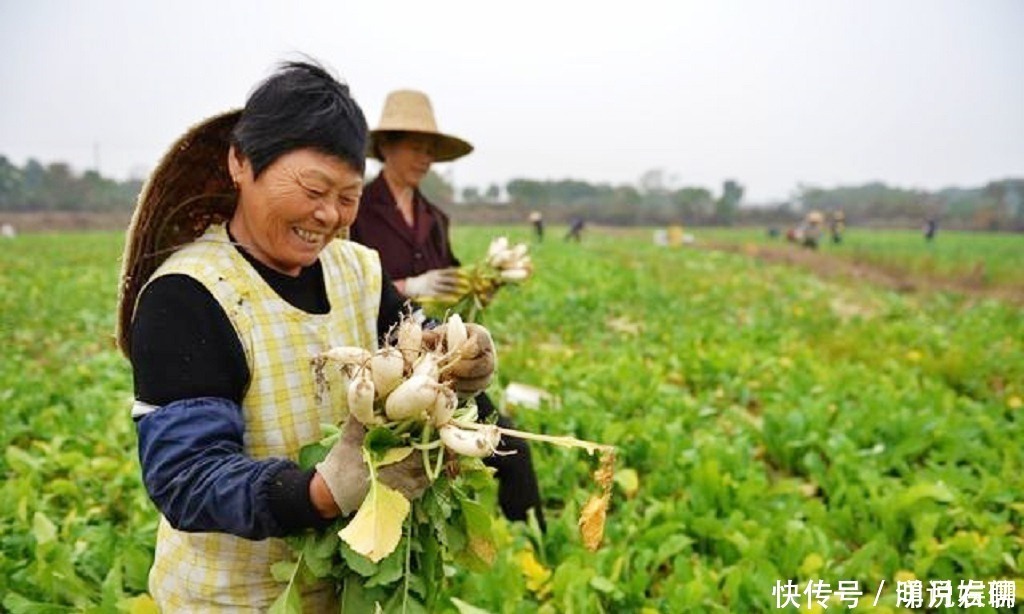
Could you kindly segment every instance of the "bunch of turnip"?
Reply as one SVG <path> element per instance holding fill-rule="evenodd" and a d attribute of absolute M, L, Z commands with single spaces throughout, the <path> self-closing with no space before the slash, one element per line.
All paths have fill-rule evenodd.
<path fill-rule="evenodd" d="M 471 265 L 463 267 L 460 272 L 466 282 L 466 291 L 461 294 L 432 297 L 421 301 L 430 313 L 439 315 L 446 312 L 459 313 L 467 323 L 476 321 L 483 310 L 490 304 L 498 290 L 504 286 L 523 283 L 533 274 L 533 266 L 528 245 L 524 243 L 512 245 L 505 236 L 499 236 L 491 241 L 486 254 L 481 260 Z"/>
<path fill-rule="evenodd" d="M 465 356 L 475 356 L 479 349 L 459 314 L 452 314 L 438 331 L 424 331 L 413 317 L 402 318 L 392 342 L 373 352 L 357 347 L 335 347 L 313 360 L 320 385 L 344 387 L 344 401 L 349 413 L 368 429 L 386 427 L 397 433 L 409 446 L 426 452 L 443 446 L 455 454 L 477 457 L 493 455 L 500 438 L 498 430 L 477 425 L 475 405 L 467 402 L 461 409 L 451 372 Z M 459 423 L 473 423 L 472 430 L 461 428 Z M 333 380 L 326 374 L 332 371 L 337 376 Z M 436 476 L 436 468 L 429 475 Z"/>
<path fill-rule="evenodd" d="M 531 258 L 528 254 L 528 246 L 524 243 L 519 243 L 514 246 L 510 245 L 506 237 L 502 236 L 494 239 L 489 246 L 486 258 L 487 264 L 497 272 L 500 279 L 503 283 L 518 283 L 528 278 L 532 273 L 533 267 Z"/>
<path fill-rule="evenodd" d="M 278 568 L 274 575 L 289 583 L 272 611 L 302 611 L 296 591 L 309 577 L 334 579 L 346 594 L 351 583 L 371 582 L 385 592 L 359 592 L 378 603 L 380 599 L 420 600 L 428 605 L 444 580 L 444 565 L 469 556 L 486 565 L 494 555 L 493 536 L 485 513 L 474 493 L 481 483 L 491 484 L 491 471 L 480 462 L 483 457 L 503 453 L 497 449 L 503 435 L 602 452 L 602 458 L 611 463 L 613 448 L 572 438 L 529 433 L 479 423 L 475 403 L 457 393 L 460 362 L 478 355 L 477 339 L 458 314 L 450 315 L 442 327 L 425 331 L 411 315 L 404 317 L 385 345 L 373 352 L 359 347 L 334 347 L 312 360 L 320 401 L 342 404 L 351 416 L 366 428 L 362 454 L 369 469 L 370 488 L 353 517 L 339 520 L 339 530 L 327 534 L 289 538 L 297 559 Z M 413 453 L 419 454 L 431 485 L 420 499 L 413 502 L 378 479 L 380 468 L 406 460 Z M 584 544 L 595 548 L 603 531 L 605 498 L 588 505 L 580 522 Z M 299 462 L 308 467 L 324 456 L 340 435 L 340 425 L 325 425 L 326 438 L 305 448 Z M 464 534 L 459 548 L 439 536 Z M 400 557 L 402 574 L 394 576 L 396 557 Z M 414 585 L 423 588 L 416 596 L 409 592 Z M 352 553 L 365 558 L 353 563 Z"/>

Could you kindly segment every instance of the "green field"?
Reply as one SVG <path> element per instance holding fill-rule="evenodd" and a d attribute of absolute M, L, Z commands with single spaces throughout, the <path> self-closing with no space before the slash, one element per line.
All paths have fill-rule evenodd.
<path fill-rule="evenodd" d="M 904 273 L 918 277 L 960 280 L 977 287 L 1010 287 L 1024 292 L 1024 234 L 976 233 L 940 230 L 934 242 L 926 242 L 921 233 L 916 231 L 870 229 L 853 227 L 845 230 L 841 244 L 832 244 L 826 228 L 822 238 L 821 252 L 855 262 L 881 267 L 891 272 Z M 785 237 L 769 238 L 765 229 L 701 229 L 692 231 L 699 237 L 708 241 L 750 244 L 762 246 L 785 245 Z"/>
<path fill-rule="evenodd" d="M 489 612 L 734 612 L 775 610 L 775 583 L 858 581 L 863 594 L 858 611 L 896 611 L 896 582 L 910 580 L 935 580 L 963 581 L 1015 580 L 1017 598 L 1024 598 L 1024 315 L 1017 305 L 944 293 L 902 294 L 860 285 L 845 285 L 733 253 L 655 247 L 648 232 L 616 235 L 588 231 L 581 245 L 552 240 L 532 249 L 538 272 L 525 286 L 504 290 L 486 316 L 501 357 L 495 397 L 511 380 L 537 386 L 556 394 L 557 406 L 514 412 L 519 427 L 619 445 L 618 475 L 603 547 L 594 554 L 582 549 L 576 527 L 579 508 L 593 490 L 594 461 L 579 451 L 533 445 L 550 526 L 543 538 L 521 525 L 496 524 L 502 546 L 491 572 L 454 574 L 449 594 Z M 131 373 L 113 342 L 120 234 L 26 235 L 0 243 L 0 339 L 6 348 L 0 366 L 0 472 L 0 600 L 11 612 L 145 611 L 142 598 L 154 537 L 157 516 L 141 487 L 130 417 Z M 1019 283 L 1024 252 L 1020 238 L 940 234 L 933 253 L 910 237 L 850 230 L 847 244 L 827 252 L 893 246 L 885 252 L 902 266 L 972 267 L 964 253 L 983 260 L 995 283 Z M 467 262 L 482 254 L 497 228 L 457 231 L 456 250 Z M 834 595 L 828 611 L 848 611 Z M 510 237 L 528 239 L 526 228 L 516 228 Z M 877 608 L 871 603 L 884 580 Z"/>

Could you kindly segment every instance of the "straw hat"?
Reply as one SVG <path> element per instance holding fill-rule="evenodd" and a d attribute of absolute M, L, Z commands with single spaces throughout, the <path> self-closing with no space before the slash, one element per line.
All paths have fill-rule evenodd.
<path fill-rule="evenodd" d="M 822 223 L 824 220 L 822 213 L 818 211 L 813 211 L 808 214 L 806 218 L 807 222 L 812 223 Z"/>
<path fill-rule="evenodd" d="M 439 131 L 430 100 L 425 93 L 414 90 L 396 90 L 388 93 L 378 126 L 371 133 L 368 156 L 381 160 L 377 146 L 377 136 L 382 133 L 391 132 L 410 132 L 431 135 L 436 138 L 435 161 L 442 162 L 454 160 L 468 154 L 473 150 L 473 146 L 460 138 Z"/>
<path fill-rule="evenodd" d="M 139 292 L 152 274 L 172 252 L 199 237 L 211 224 L 227 222 L 234 212 L 237 196 L 227 164 L 231 132 L 241 115 L 241 110 L 234 110 L 208 119 L 190 129 L 171 146 L 147 181 L 141 192 L 128 229 L 120 279 L 118 317 L 116 335 L 120 350 L 128 357 L 131 345 L 131 324 Z"/>

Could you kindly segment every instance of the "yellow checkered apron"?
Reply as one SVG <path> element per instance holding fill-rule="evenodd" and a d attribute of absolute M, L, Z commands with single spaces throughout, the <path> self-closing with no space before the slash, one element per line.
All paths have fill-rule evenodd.
<path fill-rule="evenodd" d="M 331 312 L 318 315 L 305 313 L 282 300 L 230 243 L 224 225 L 216 225 L 192 243 L 172 255 L 153 275 L 185 274 L 201 282 L 224 309 L 243 346 L 252 381 L 241 403 L 245 422 L 244 451 L 253 458 L 284 457 L 296 460 L 301 447 L 320 438 L 320 423 L 337 423 L 344 417 L 345 409 L 326 398 L 318 402 L 310 358 L 332 347 L 346 344 L 374 349 L 381 282 L 380 260 L 374 251 L 349 241 L 333 240 L 320 255 Z M 189 533 L 177 531 L 161 517 L 154 561 L 149 580 L 149 591 L 164 612 L 265 611 L 284 587 L 270 573 L 271 564 L 291 558 L 289 548 L 280 538 L 255 541 L 219 533 Z M 303 599 L 308 611 L 337 610 L 330 587 L 322 585 L 306 590 Z"/>

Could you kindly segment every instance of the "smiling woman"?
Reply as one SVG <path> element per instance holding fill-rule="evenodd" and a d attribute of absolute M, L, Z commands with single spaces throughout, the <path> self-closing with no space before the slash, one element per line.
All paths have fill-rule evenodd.
<path fill-rule="evenodd" d="M 256 258 L 279 272 L 296 276 L 302 268 L 313 264 L 323 248 L 355 219 L 362 187 L 362 173 L 347 162 L 312 149 L 301 149 L 284 154 L 268 167 L 259 178 L 254 177 L 252 163 L 233 146 L 228 155 L 229 169 L 242 199 L 230 223 L 230 228 L 237 241 L 248 246 Z"/>
<path fill-rule="evenodd" d="M 193 128 L 171 147 L 143 190 L 128 233 L 122 276 L 118 341 L 132 365 L 136 400 L 133 407 L 144 485 L 161 515 L 148 589 L 163 612 L 266 611 L 282 588 L 270 572 L 273 565 L 289 558 L 290 550 L 281 537 L 327 526 L 336 517 L 352 513 L 369 489 L 360 435 L 342 437 L 328 455 L 336 461 L 305 471 L 296 463 L 301 447 L 320 439 L 320 425 L 344 423 L 348 408 L 318 394 L 309 360 L 336 346 L 376 347 L 378 336 L 400 320 L 404 301 L 382 270 L 375 251 L 340 238 L 356 218 L 362 187 L 368 125 L 346 86 L 314 63 L 288 63 L 257 87 L 242 110 L 215 117 Z M 380 470 L 379 479 L 411 499 L 429 483 L 418 456 Z M 337 610 L 335 586 L 323 581 L 306 588 L 303 600 L 314 611 Z"/>

